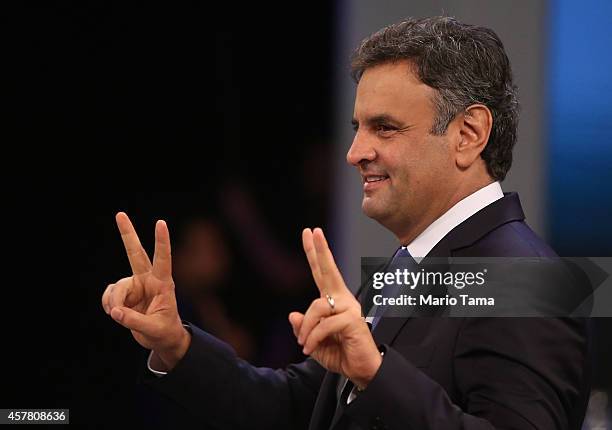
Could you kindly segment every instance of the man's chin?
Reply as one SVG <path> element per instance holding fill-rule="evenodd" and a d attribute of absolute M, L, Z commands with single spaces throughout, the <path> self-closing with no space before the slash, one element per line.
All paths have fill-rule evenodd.
<path fill-rule="evenodd" d="M 372 201 L 373 199 L 364 196 L 362 203 L 362 210 L 364 214 L 368 217 L 373 219 L 379 221 L 383 219 L 386 212 L 384 207 L 383 209 L 380 204 L 376 204 L 379 202 Z"/>

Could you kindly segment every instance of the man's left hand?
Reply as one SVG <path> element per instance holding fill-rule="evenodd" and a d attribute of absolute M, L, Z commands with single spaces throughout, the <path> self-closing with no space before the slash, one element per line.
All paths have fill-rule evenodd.
<path fill-rule="evenodd" d="M 304 354 L 309 355 L 329 371 L 339 373 L 350 379 L 359 389 L 364 389 L 376 374 L 382 362 L 382 358 L 362 314 L 360 305 L 346 285 L 337 267 L 322 230 L 318 227 L 313 230 L 306 228 L 302 233 L 303 246 L 316 284 L 319 290 L 321 297 L 313 301 L 306 313 L 292 312 L 288 317 L 300 345 L 302 345 Z"/>

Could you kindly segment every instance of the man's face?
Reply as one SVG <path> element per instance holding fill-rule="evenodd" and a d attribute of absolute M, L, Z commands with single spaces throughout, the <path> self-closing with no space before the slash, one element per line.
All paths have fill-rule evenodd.
<path fill-rule="evenodd" d="M 366 215 L 376 220 L 400 237 L 406 230 L 410 230 L 444 207 L 452 194 L 453 183 L 456 179 L 455 166 L 450 147 L 451 140 L 447 135 L 435 136 L 430 133 L 435 117 L 435 110 L 432 100 L 436 91 L 420 82 L 411 69 L 410 63 L 404 61 L 384 64 L 367 69 L 364 73 L 357 88 L 353 122 L 357 131 L 352 145 L 347 155 L 347 161 L 359 170 L 363 183 L 363 196 L 362 209 Z"/>

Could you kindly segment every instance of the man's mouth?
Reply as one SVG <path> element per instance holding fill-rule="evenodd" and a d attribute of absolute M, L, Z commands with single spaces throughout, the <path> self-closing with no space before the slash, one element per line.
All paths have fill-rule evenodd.
<path fill-rule="evenodd" d="M 388 179 L 389 181 L 389 176 L 385 175 L 363 175 L 363 188 L 364 192 L 373 190 L 385 184 Z"/>

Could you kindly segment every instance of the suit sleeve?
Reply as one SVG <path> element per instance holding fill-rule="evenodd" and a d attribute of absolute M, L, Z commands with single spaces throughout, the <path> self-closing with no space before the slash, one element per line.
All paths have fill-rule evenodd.
<path fill-rule="evenodd" d="M 300 364 L 292 365 L 283 370 L 275 370 L 267 368 L 258 368 L 237 357 L 233 349 L 225 343 L 190 324 L 189 329 L 192 334 L 191 344 L 186 354 L 171 372 L 160 378 L 148 372 L 143 377 L 143 382 L 179 403 L 209 427 L 221 429 L 250 429 L 254 426 L 263 429 L 306 429 L 308 425 L 325 370 L 311 358 Z"/>
<path fill-rule="evenodd" d="M 367 388 L 347 407 L 346 412 L 362 428 L 407 429 L 521 429 L 578 429 L 587 399 L 581 397 L 589 383 L 587 352 L 587 329 L 585 321 L 565 319 L 472 318 L 466 319 L 457 339 L 453 369 L 457 391 L 453 402 L 443 388 L 391 347 L 383 346 L 385 353 L 382 366 Z"/>

